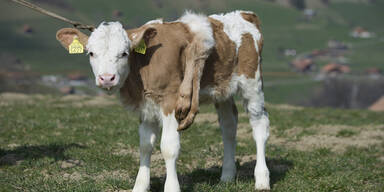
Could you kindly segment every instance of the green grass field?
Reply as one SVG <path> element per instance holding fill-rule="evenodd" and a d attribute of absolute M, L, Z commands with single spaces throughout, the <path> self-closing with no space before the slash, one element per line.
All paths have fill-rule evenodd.
<path fill-rule="evenodd" d="M 129 191 L 133 186 L 138 167 L 138 126 L 139 122 L 137 116 L 123 109 L 113 97 L 87 97 L 73 96 L 59 97 L 34 95 L 1 94 L 0 99 L 0 191 Z M 361 110 L 337 110 L 325 108 L 316 109 L 283 105 L 267 104 L 271 121 L 271 134 L 267 148 L 267 163 L 271 173 L 271 186 L 273 191 L 384 191 L 384 186 L 384 113 L 378 113 Z M 223 149 L 220 132 L 212 106 L 204 105 L 193 126 L 181 135 L 181 153 L 177 162 L 179 179 L 183 191 L 229 191 L 254 191 L 253 169 L 255 164 L 255 147 L 247 117 L 240 106 L 237 154 L 236 158 L 238 171 L 235 183 L 219 183 Z M 165 178 L 165 168 L 158 145 L 152 155 L 151 184 L 151 192 L 162 191 Z"/>

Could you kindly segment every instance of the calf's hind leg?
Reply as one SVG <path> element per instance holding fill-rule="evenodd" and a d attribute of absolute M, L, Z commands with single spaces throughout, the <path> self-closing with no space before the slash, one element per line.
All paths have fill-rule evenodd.
<path fill-rule="evenodd" d="M 269 177 L 269 171 L 266 164 L 265 155 L 265 147 L 267 140 L 269 136 L 269 121 L 268 114 L 264 107 L 264 94 L 261 87 L 262 83 L 260 79 L 243 79 L 241 85 L 242 91 L 242 95 L 244 99 L 244 104 L 245 108 L 248 112 L 251 126 L 253 130 L 253 137 L 256 143 L 257 153 L 256 157 L 257 161 L 254 172 L 255 180 L 255 188 L 258 190 L 270 190 Z"/>
<path fill-rule="evenodd" d="M 219 122 L 222 133 L 222 137 L 224 146 L 224 153 L 223 164 L 222 168 L 221 181 L 228 182 L 226 181 L 231 181 L 235 178 L 236 170 L 235 160 L 236 140 L 236 136 L 238 117 L 238 112 L 235 104 L 232 97 L 226 101 L 218 103 L 215 103 L 215 105 L 219 119 Z"/>

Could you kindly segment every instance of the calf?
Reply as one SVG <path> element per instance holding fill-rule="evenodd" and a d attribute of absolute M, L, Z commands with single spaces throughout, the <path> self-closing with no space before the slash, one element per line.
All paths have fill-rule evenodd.
<path fill-rule="evenodd" d="M 265 146 L 269 133 L 269 119 L 264 107 L 264 95 L 262 90 L 261 57 L 263 42 L 258 18 L 254 13 L 245 11 L 236 11 L 225 14 L 206 16 L 187 12 L 179 19 L 173 22 L 164 22 L 160 20 L 153 20 L 136 29 L 125 30 L 119 22 L 101 23 L 89 37 L 75 29 L 66 28 L 58 31 L 57 38 L 66 49 L 75 37 L 86 46 L 97 85 L 110 93 L 119 91 L 121 100 L 124 105 L 140 113 L 141 123 L 139 127 L 140 141 L 140 166 L 133 191 L 145 191 L 149 189 L 150 179 L 150 158 L 155 141 L 162 126 L 161 143 L 161 150 L 166 166 L 167 172 L 164 191 L 180 191 L 176 170 L 176 162 L 180 148 L 179 134 L 178 129 L 184 129 L 191 124 L 198 109 L 199 95 L 205 95 L 211 98 L 215 105 L 218 115 L 224 146 L 224 154 L 221 181 L 233 181 L 236 173 L 235 158 L 237 122 L 237 111 L 233 98 L 236 93 L 240 93 L 246 110 L 249 115 L 257 150 L 257 162 L 254 172 L 256 189 L 269 189 L 269 173 L 265 159 Z M 145 50 L 145 54 L 136 52 L 137 47 Z"/>

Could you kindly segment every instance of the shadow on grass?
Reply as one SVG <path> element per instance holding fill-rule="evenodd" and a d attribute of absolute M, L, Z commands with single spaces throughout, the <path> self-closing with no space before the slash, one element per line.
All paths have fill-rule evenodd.
<path fill-rule="evenodd" d="M 204 183 L 213 186 L 218 185 L 220 181 L 221 171 L 221 167 L 217 166 L 213 166 L 207 169 L 197 169 L 189 173 L 183 175 L 179 175 L 179 181 L 183 192 L 184 191 L 194 191 L 196 185 Z M 287 172 L 293 167 L 293 163 L 284 159 L 274 159 L 267 159 L 267 165 L 269 169 L 270 173 L 270 183 L 272 189 L 273 185 L 284 178 Z M 240 182 L 254 182 L 254 170 L 256 162 L 255 159 L 251 161 L 245 162 L 240 165 L 237 162 L 237 176 L 236 180 Z M 151 178 L 151 191 L 163 191 L 165 180 L 165 175 L 162 177 L 155 177 Z"/>
<path fill-rule="evenodd" d="M 8 150 L 0 149 L 0 167 L 2 166 L 11 165 L 15 165 L 24 160 L 31 159 L 37 159 L 45 157 L 50 157 L 55 159 L 55 161 L 68 159 L 68 157 L 63 153 L 67 150 L 71 148 L 85 148 L 85 147 L 78 144 L 73 143 L 71 144 L 60 145 L 58 144 L 43 145 L 29 146 L 21 146 L 14 149 Z"/>

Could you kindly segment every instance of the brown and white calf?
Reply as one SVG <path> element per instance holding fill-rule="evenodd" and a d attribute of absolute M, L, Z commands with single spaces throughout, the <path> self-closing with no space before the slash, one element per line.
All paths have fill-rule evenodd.
<path fill-rule="evenodd" d="M 261 62 L 261 54 L 263 41 L 258 18 L 254 13 L 245 11 L 235 11 L 225 14 L 206 16 L 187 12 L 179 19 L 173 22 L 164 22 L 160 20 L 153 20 L 136 29 L 125 30 L 119 22 L 103 22 L 89 37 L 75 29 L 67 28 L 58 31 L 57 38 L 67 50 L 75 35 L 86 46 L 97 85 L 109 92 L 119 91 L 122 103 L 126 106 L 140 113 L 141 123 L 139 127 L 140 141 L 140 166 L 133 191 L 145 191 L 149 189 L 150 179 L 150 159 L 154 143 L 162 127 L 161 142 L 161 151 L 165 161 L 167 174 L 164 191 L 180 191 L 176 170 L 176 162 L 180 148 L 178 128 L 182 129 L 188 127 L 193 121 L 194 117 L 198 110 L 199 96 L 208 96 L 214 102 L 219 118 L 224 146 L 224 154 L 221 181 L 232 181 L 236 175 L 235 157 L 237 120 L 237 111 L 233 98 L 236 93 L 240 93 L 249 116 L 257 149 L 257 162 L 254 172 L 256 189 L 269 189 L 269 173 L 265 159 L 265 146 L 269 133 L 269 119 L 264 107 L 264 95 L 262 89 Z M 145 54 L 134 52 L 135 48 L 141 45 L 143 40 L 147 48 Z"/>

